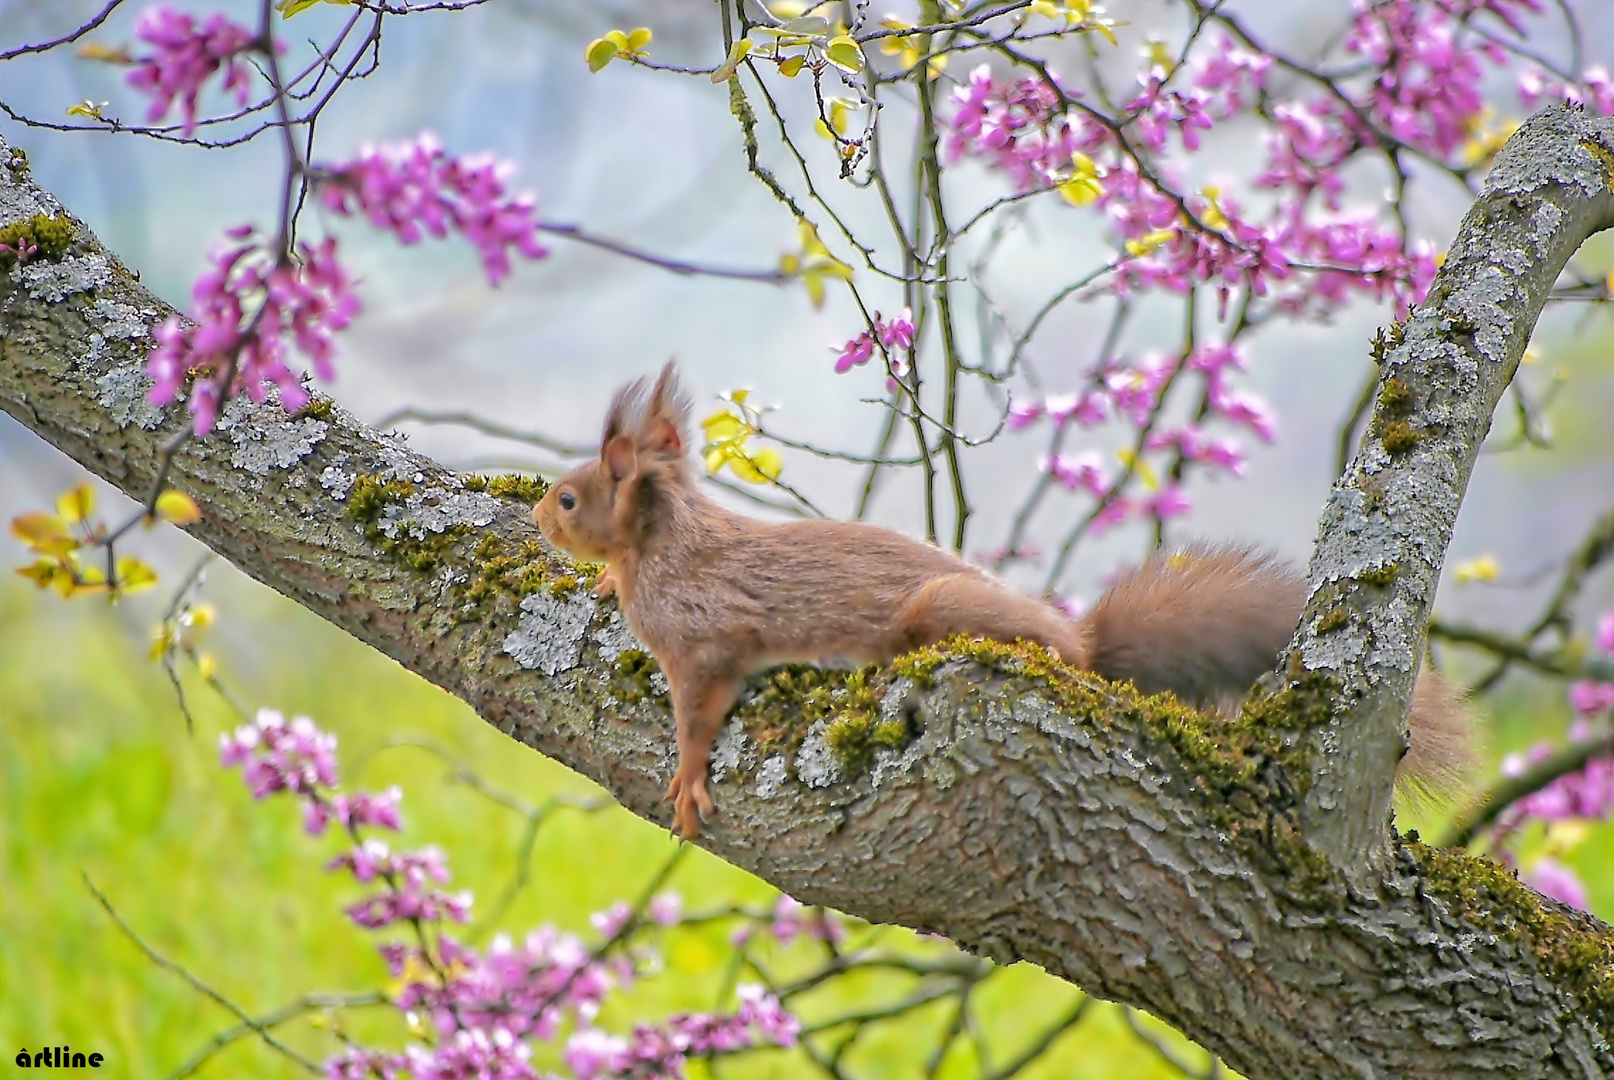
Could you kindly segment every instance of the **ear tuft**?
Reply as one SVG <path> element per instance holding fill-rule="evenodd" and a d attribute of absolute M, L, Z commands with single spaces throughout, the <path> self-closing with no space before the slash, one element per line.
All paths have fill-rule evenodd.
<path fill-rule="evenodd" d="M 617 391 L 608 410 L 601 441 L 601 455 L 603 460 L 607 449 L 613 439 L 632 430 L 644 410 L 644 400 L 648 391 L 647 380 L 641 378 L 630 383 Z"/>
<path fill-rule="evenodd" d="M 682 458 L 689 441 L 689 419 L 692 407 L 688 396 L 681 383 L 675 361 L 669 361 L 663 369 L 649 395 L 638 429 L 640 448 L 659 456 Z"/>

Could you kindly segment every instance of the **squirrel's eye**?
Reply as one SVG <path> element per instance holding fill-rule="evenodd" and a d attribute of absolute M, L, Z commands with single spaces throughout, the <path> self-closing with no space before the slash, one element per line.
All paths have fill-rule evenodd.
<path fill-rule="evenodd" d="M 569 511 L 574 509 L 576 505 L 576 500 L 573 494 L 569 492 L 564 492 L 559 495 L 558 501 L 562 509 Z"/>

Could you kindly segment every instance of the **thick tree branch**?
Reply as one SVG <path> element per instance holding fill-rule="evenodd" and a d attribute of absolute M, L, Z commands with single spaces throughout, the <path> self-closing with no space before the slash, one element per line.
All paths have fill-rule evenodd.
<path fill-rule="evenodd" d="M 800 898 L 867 918 L 941 933 L 997 961 L 1029 960 L 1097 995 L 1146 1009 L 1183 1030 L 1252 1080 L 1314 1077 L 1603 1076 L 1614 1074 L 1614 947 L 1601 924 L 1538 898 L 1490 863 L 1383 836 L 1377 876 L 1349 878 L 1308 844 L 1303 830 L 1314 784 L 1302 735 L 1329 699 L 1304 681 L 1257 701 L 1239 722 L 1223 722 L 1062 669 L 1038 650 L 988 645 L 910 659 L 864 680 L 793 670 L 766 679 L 728 725 L 715 757 L 718 811 L 701 844 Z M 501 731 L 601 783 L 632 812 L 666 824 L 661 794 L 673 764 L 672 718 L 657 683 L 612 606 L 600 607 L 562 562 L 540 550 L 523 501 L 463 480 L 327 402 L 290 419 L 273 406 L 231 405 L 216 435 L 181 450 L 171 480 L 202 503 L 205 518 L 190 531 L 245 571 L 464 699 Z M 145 494 L 163 443 L 183 422 L 145 405 L 147 330 L 170 312 L 81 226 L 63 258 L 29 262 L 0 277 L 0 408 L 126 493 Z M 867 723 L 870 713 L 909 725 L 906 747 L 872 752 L 864 767 L 830 749 L 825 723 Z M 0 143 L 0 226 L 63 211 Z M 1449 424 L 1447 397 L 1419 385 L 1417 422 Z M 1582 155 L 1574 129 L 1539 158 L 1573 165 Z"/>
<path fill-rule="evenodd" d="M 1291 653 L 1291 670 L 1326 674 L 1339 685 L 1333 709 L 1306 737 L 1316 760 L 1302 816 L 1304 834 L 1336 867 L 1371 878 L 1389 852 L 1386 841 L 1393 771 L 1406 746 L 1405 716 L 1422 656 L 1427 620 L 1458 510 L 1495 409 L 1516 369 L 1547 296 L 1569 259 L 1589 235 L 1614 225 L 1614 122 L 1560 105 L 1541 110 L 1501 150 L 1425 301 L 1381 345 L 1378 395 L 1368 433 L 1324 510 L 1309 571 L 1309 601 Z"/>

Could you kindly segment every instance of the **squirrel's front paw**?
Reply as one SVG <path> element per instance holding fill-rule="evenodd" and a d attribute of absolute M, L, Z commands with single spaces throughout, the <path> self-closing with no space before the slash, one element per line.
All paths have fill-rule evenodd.
<path fill-rule="evenodd" d="M 597 598 L 604 599 L 612 595 L 616 590 L 616 582 L 608 570 L 602 570 L 597 576 L 593 591 Z"/>
<path fill-rule="evenodd" d="M 680 772 L 670 781 L 665 797 L 674 803 L 675 808 L 674 823 L 676 829 L 685 840 L 694 840 L 701 832 L 701 816 L 714 812 L 715 806 L 708 792 L 704 776 L 687 778 Z"/>

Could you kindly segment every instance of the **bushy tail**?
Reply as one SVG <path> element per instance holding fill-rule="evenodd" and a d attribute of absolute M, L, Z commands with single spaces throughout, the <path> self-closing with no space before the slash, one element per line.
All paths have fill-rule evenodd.
<path fill-rule="evenodd" d="M 1272 669 L 1297 628 L 1305 602 L 1305 579 L 1293 568 L 1260 550 L 1236 546 L 1193 545 L 1175 553 L 1155 556 L 1111 587 L 1084 617 L 1091 670 L 1114 681 L 1130 681 L 1146 694 L 1168 691 L 1199 708 L 1228 712 L 1235 710 L 1258 679 Z M 1474 763 L 1472 722 L 1457 691 L 1433 672 L 1424 672 L 1419 678 L 1409 719 L 1410 747 L 1397 773 L 1398 785 L 1424 793 L 1457 788 Z"/>

